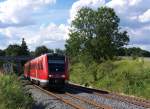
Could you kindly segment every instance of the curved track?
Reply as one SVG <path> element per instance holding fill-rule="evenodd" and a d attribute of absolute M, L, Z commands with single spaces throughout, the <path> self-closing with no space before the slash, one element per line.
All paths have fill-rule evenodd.
<path fill-rule="evenodd" d="M 93 108 L 106 109 L 117 108 L 120 104 L 119 105 L 118 103 L 120 102 L 124 103 L 124 105 L 131 105 L 131 108 L 133 104 L 135 108 L 138 107 L 140 109 L 150 109 L 150 102 L 149 100 L 145 100 L 140 98 L 127 96 L 114 93 L 113 93 L 106 91 L 95 89 L 85 87 L 75 84 L 71 83 L 67 85 L 66 86 L 61 92 L 59 92 L 56 90 L 50 90 L 44 89 L 36 85 L 32 85 L 39 89 L 51 96 L 58 99 L 59 100 L 64 102 L 64 103 L 69 105 L 74 108 L 79 109 L 89 109 Z M 117 105 L 116 105 L 117 107 L 114 106 L 114 105 L 104 102 L 100 102 L 98 101 L 102 99 L 100 98 L 106 98 L 106 99 L 118 102 Z M 92 98 L 92 96 L 96 96 L 99 98 Z M 125 107 L 128 109 L 128 106 Z M 88 108 L 86 107 L 88 104 Z M 87 96 L 88 95 L 90 96 Z"/>
<path fill-rule="evenodd" d="M 142 107 L 147 108 L 149 109 L 150 107 L 150 101 L 149 100 L 145 100 L 140 98 L 132 97 L 118 94 L 109 92 L 107 91 L 99 90 L 85 87 L 75 84 L 71 84 L 73 83 L 67 85 L 70 87 L 70 90 L 74 90 L 72 89 L 79 90 L 88 91 L 92 91 L 92 93 L 98 96 L 99 96 L 110 99 L 117 100 L 119 101 L 128 103 Z"/>
<path fill-rule="evenodd" d="M 50 91 L 46 89 L 44 89 L 36 85 L 34 85 L 35 87 L 39 89 L 45 93 L 47 93 L 47 94 L 56 98 L 59 99 L 59 100 L 64 102 L 64 103 L 69 105 L 73 107 L 73 108 L 80 109 L 87 109 L 87 107 L 91 108 L 100 109 L 111 109 L 113 108 L 107 105 L 101 104 L 94 101 L 95 100 L 88 99 L 84 97 L 79 96 L 66 92 L 62 94 L 55 93 Z"/>

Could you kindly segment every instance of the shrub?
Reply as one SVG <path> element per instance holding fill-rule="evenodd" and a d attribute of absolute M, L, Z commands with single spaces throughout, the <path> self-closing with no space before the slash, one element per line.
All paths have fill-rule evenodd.
<path fill-rule="evenodd" d="M 131 60 L 125 59 L 127 60 L 110 61 L 106 61 L 102 63 L 99 64 L 94 62 L 89 63 L 89 65 L 85 65 L 83 62 L 79 62 L 71 65 L 71 71 L 70 69 L 71 77 L 71 81 L 81 84 L 87 84 L 92 86 L 93 87 L 108 90 L 115 92 L 123 93 L 131 95 L 134 95 L 147 98 L 149 99 L 150 97 L 150 84 L 149 86 L 150 80 L 150 62 L 136 59 L 137 60 Z"/>
<path fill-rule="evenodd" d="M 22 86 L 20 82 L 17 78 L 17 76 L 13 75 L 0 75 L 0 102 L 1 100 L 0 105 L 0 109 L 30 109 L 32 104 L 32 98 L 25 93 L 25 91 L 24 91 Z"/>

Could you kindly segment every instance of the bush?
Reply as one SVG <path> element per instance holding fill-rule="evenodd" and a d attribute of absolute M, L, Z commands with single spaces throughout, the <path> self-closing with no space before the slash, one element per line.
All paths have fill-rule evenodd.
<path fill-rule="evenodd" d="M 150 62 L 146 61 L 145 62 L 137 59 L 135 60 L 129 60 L 125 59 L 127 60 L 109 61 L 107 61 L 99 64 L 94 62 L 89 63 L 89 65 L 88 66 L 81 62 L 76 63 L 72 65 L 71 66 L 71 71 L 70 69 L 71 77 L 71 81 L 81 84 L 87 84 L 93 87 L 102 89 L 109 90 L 115 92 L 123 93 L 131 95 L 135 95 L 141 97 L 150 98 L 150 84 L 149 86 L 150 80 Z"/>
<path fill-rule="evenodd" d="M 20 82 L 15 75 L 0 75 L 0 102 L 1 100 L 0 105 L 0 109 L 30 109 L 32 104 L 32 98 L 28 95 L 27 94 L 23 89 L 23 88 Z"/>

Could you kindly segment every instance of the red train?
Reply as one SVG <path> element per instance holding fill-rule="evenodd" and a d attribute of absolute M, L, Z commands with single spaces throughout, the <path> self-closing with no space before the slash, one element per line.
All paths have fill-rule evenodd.
<path fill-rule="evenodd" d="M 32 60 L 27 62 L 24 66 L 24 77 L 28 79 L 29 79 L 37 84 L 38 84 L 44 87 L 50 85 L 48 86 L 53 86 L 55 87 L 60 86 L 64 86 L 65 83 L 68 82 L 69 78 L 68 67 L 68 59 L 67 57 L 63 55 L 53 54 L 45 54 L 43 55 L 42 55 Z"/>

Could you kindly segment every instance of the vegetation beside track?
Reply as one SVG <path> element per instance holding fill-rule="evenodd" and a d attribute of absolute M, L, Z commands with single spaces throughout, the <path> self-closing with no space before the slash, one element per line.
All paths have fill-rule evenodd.
<path fill-rule="evenodd" d="M 72 64 L 70 68 L 70 78 L 72 82 L 80 84 L 87 86 L 91 86 L 97 88 L 111 91 L 121 93 L 137 96 L 142 97 L 149 99 L 150 99 L 150 75 L 150 61 L 145 61 L 142 59 L 138 59 L 134 60 L 124 59 L 125 60 L 111 61 L 107 61 L 100 64 L 96 64 L 98 63 L 92 61 L 90 62 L 85 63 L 85 61 L 77 61 Z"/>
<path fill-rule="evenodd" d="M 104 89 L 116 92 L 122 93 L 139 96 L 141 97 L 150 98 L 150 84 L 149 86 L 150 80 L 150 62 L 146 61 L 143 59 L 136 59 L 143 56 L 149 57 L 150 52 L 135 47 L 131 48 L 127 48 L 130 38 L 127 31 L 122 31 L 120 24 L 120 20 L 119 18 L 113 9 L 106 7 L 101 7 L 94 11 L 92 8 L 82 7 L 77 13 L 76 17 L 71 23 L 71 28 L 69 32 L 69 38 L 66 42 L 65 46 L 66 50 L 66 54 L 70 57 L 71 65 L 70 71 L 71 75 L 71 81 L 88 86 L 96 87 L 97 88 Z M 133 60 L 128 59 L 124 60 L 119 60 L 115 58 L 118 56 L 132 56 Z"/>
<path fill-rule="evenodd" d="M 1 73 L 0 78 L 0 109 L 30 109 L 32 105 L 33 101 L 31 97 L 24 91 L 21 83 L 17 78 L 17 76 L 13 75 L 2 75 Z"/>

